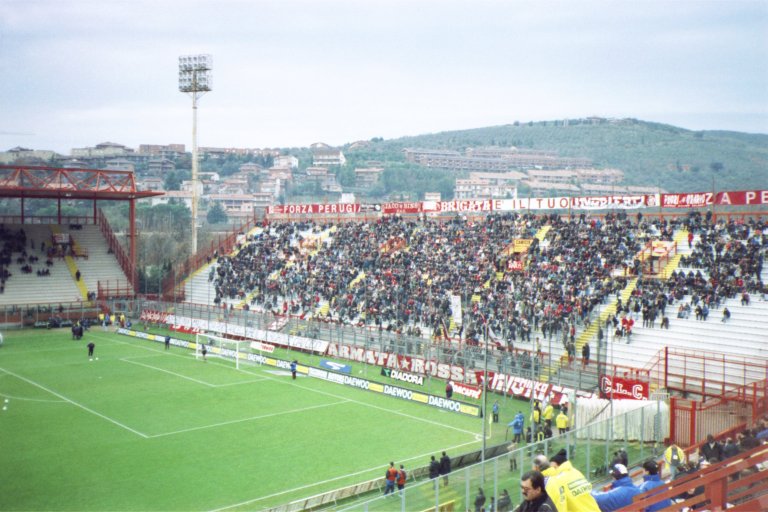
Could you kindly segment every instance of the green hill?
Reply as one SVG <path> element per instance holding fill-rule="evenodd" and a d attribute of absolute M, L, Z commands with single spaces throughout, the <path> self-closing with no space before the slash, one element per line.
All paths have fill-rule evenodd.
<path fill-rule="evenodd" d="M 591 158 L 597 167 L 621 169 L 625 174 L 624 184 L 659 187 L 669 191 L 694 191 L 711 190 L 713 186 L 718 190 L 768 189 L 768 135 L 723 131 L 693 131 L 668 125 L 631 119 L 581 119 L 564 121 L 548 121 L 445 132 L 387 140 L 375 139 L 364 148 L 346 150 L 351 164 L 363 165 L 370 161 L 380 162 L 386 170 L 383 187 L 388 194 L 399 190 L 391 185 L 408 186 L 414 172 L 420 171 L 423 179 L 432 180 L 432 190 L 440 186 L 433 180 L 452 182 L 458 174 L 448 171 L 425 170 L 404 161 L 402 149 L 411 148 L 463 150 L 470 147 L 491 146 L 555 151 L 561 156 Z M 410 182 L 410 192 L 422 189 Z"/>

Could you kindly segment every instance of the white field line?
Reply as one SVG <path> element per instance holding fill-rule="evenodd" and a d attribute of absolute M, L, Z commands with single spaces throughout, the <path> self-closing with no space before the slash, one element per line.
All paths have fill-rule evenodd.
<path fill-rule="evenodd" d="M 109 422 L 144 438 L 148 438 L 149 436 L 109 417 L 97 412 L 62 395 L 40 384 L 3 368 L 0 368 L 0 370 L 6 373 L 41 389 L 61 399 Z"/>
<path fill-rule="evenodd" d="M 246 418 L 234 420 L 213 424 L 189 428 L 171 432 L 151 435 L 148 437 L 153 438 L 163 437 L 177 434 L 206 429 L 250 421 L 279 416 L 304 412 L 309 410 L 328 407 L 349 402 L 347 399 L 342 401 L 296 409 Z"/>
<path fill-rule="evenodd" d="M 341 400 L 346 400 L 346 401 L 382 411 L 387 413 L 401 416 L 440 427 L 454 430 L 474 436 L 478 433 L 471 431 L 448 425 L 397 411 L 396 411 L 357 400 L 327 392 L 314 389 L 314 388 L 297 384 L 294 381 L 279 379 L 263 375 L 263 379 L 273 381 L 285 385 L 290 385 L 303 388 L 308 391 L 324 395 Z M 153 348 L 101 337 L 102 340 L 124 345 L 142 348 L 148 350 L 162 354 L 165 350 L 154 350 Z M 260 374 L 242 368 L 238 370 L 232 366 L 219 364 L 214 358 L 208 363 L 218 364 L 221 366 L 244 373 L 257 376 Z M 183 355 L 174 353 L 172 355 L 186 359 Z"/>
<path fill-rule="evenodd" d="M 230 509 L 249 505 L 267 499 L 315 487 L 343 479 L 376 471 L 380 467 L 376 467 L 336 477 L 323 481 L 305 485 L 264 496 L 214 509 L 208 512 L 219 512 Z M 454 427 L 408 414 L 399 411 L 395 411 L 356 400 L 348 399 L 349 402 L 372 408 L 411 419 L 454 430 L 464 433 L 472 435 L 473 441 L 446 448 L 446 451 L 456 449 L 477 443 L 476 437 L 477 433 Z M 266 377 L 268 379 L 286 385 L 293 385 L 312 392 L 337 398 L 345 398 L 331 393 L 317 390 L 309 387 L 303 386 L 287 381 Z M 409 460 L 425 459 L 433 453 L 416 456 L 402 462 Z"/>
<path fill-rule="evenodd" d="M 147 368 L 172 375 L 176 377 L 191 381 L 205 386 L 213 388 L 217 387 L 217 386 L 208 382 L 197 379 L 190 377 L 168 370 L 154 366 L 141 363 L 131 360 L 127 358 L 123 358 L 119 361 Z"/>
<path fill-rule="evenodd" d="M 441 428 L 447 428 L 471 435 L 473 437 L 473 441 L 445 448 L 446 452 L 477 443 L 476 438 L 477 433 L 404 413 L 399 411 L 395 411 L 331 393 L 314 389 L 310 387 L 299 385 L 292 381 L 286 381 L 266 376 L 263 380 L 270 380 L 285 385 L 291 385 L 299 387 L 308 391 L 328 396 L 367 407 L 437 426 Z M 372 468 L 340 476 L 287 490 L 219 508 L 208 512 L 219 512 L 233 508 L 240 507 L 289 493 L 295 492 L 347 478 L 376 471 L 378 467 Z M 110 339 L 102 338 L 103 340 L 119 344 L 137 347 L 159 353 L 165 352 L 145 346 Z M 244 373 L 255 375 L 259 374 L 245 369 L 239 369 L 211 361 L 212 363 Z M 426 458 L 433 453 L 429 453 L 407 459 L 403 461 Z M 183 355 L 174 353 L 172 355 L 186 359 Z"/>
<path fill-rule="evenodd" d="M 375 467 L 343 475 L 322 481 L 317 482 L 282 491 L 268 495 L 215 509 L 211 510 L 207 512 L 219 512 L 233 508 L 242 507 L 268 499 L 314 487 L 319 486 L 350 477 L 372 473 L 380 469 L 383 465 L 379 465 Z M 425 459 L 434 454 L 434 451 L 426 454 L 422 454 L 402 461 L 403 462 L 420 459 Z M 472 442 L 464 443 L 446 448 L 446 452 L 476 443 Z"/>

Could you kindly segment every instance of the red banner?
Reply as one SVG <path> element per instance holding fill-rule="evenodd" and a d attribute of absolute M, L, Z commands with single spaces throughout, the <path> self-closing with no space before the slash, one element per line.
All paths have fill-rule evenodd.
<path fill-rule="evenodd" d="M 145 322 L 158 323 L 166 323 L 166 319 L 169 313 L 155 310 L 142 310 L 140 316 L 140 320 Z"/>
<path fill-rule="evenodd" d="M 768 190 L 752 190 L 748 191 L 737 191 L 713 193 L 714 192 L 704 192 L 673 194 L 661 194 L 661 206 L 664 208 L 693 208 L 698 207 L 735 205 L 739 206 L 760 205 L 768 205 Z"/>
<path fill-rule="evenodd" d="M 542 401 L 546 401 L 555 405 L 560 403 L 569 401 L 568 396 L 572 394 L 578 397 L 594 397 L 592 393 L 585 392 L 557 385 L 535 381 L 521 377 L 488 371 L 488 389 L 498 393 L 528 399 L 532 397 L 536 400 Z M 475 377 L 478 382 L 483 383 L 484 372 L 479 370 L 475 370 Z"/>
<path fill-rule="evenodd" d="M 267 214 L 337 214 L 346 213 L 355 214 L 361 212 L 361 205 L 358 203 L 334 203 L 332 204 L 302 204 L 272 205 L 267 208 Z"/>
<path fill-rule="evenodd" d="M 507 270 L 511 272 L 514 271 L 522 271 L 524 270 L 524 266 L 522 261 L 516 260 L 509 260 L 507 263 Z"/>
<path fill-rule="evenodd" d="M 575 209 L 606 209 L 610 208 L 629 209 L 644 208 L 646 203 L 646 196 L 642 195 L 614 195 L 610 196 L 572 197 L 571 206 Z"/>
<path fill-rule="evenodd" d="M 614 377 L 607 375 L 603 375 L 600 380 L 601 398 L 616 399 L 648 400 L 650 395 L 649 387 L 649 383 L 636 380 L 626 379 L 618 377 Z"/>
<path fill-rule="evenodd" d="M 482 388 L 474 386 L 472 386 L 457 382 L 452 382 L 452 385 L 454 393 L 468 397 L 476 399 L 480 398 L 482 394 Z"/>
<path fill-rule="evenodd" d="M 422 213 L 422 202 L 403 202 L 399 203 L 391 202 L 389 203 L 384 203 L 382 206 L 382 212 L 385 214 L 407 214 Z"/>

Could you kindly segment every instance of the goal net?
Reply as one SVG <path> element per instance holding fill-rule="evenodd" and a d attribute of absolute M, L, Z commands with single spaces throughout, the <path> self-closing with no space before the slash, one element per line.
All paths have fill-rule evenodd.
<path fill-rule="evenodd" d="M 249 351 L 249 340 L 237 340 L 206 333 L 197 333 L 195 341 L 195 355 L 196 359 L 201 359 L 205 357 L 215 357 L 234 360 L 236 368 L 240 368 L 241 359 L 246 359 Z"/>

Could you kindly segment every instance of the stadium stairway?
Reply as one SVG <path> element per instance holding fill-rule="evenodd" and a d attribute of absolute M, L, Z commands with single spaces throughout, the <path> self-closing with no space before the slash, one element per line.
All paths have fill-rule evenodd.
<path fill-rule="evenodd" d="M 547 224 L 539 229 L 539 231 L 533 237 L 539 240 L 539 242 L 543 242 L 545 238 L 547 233 L 551 230 L 551 225 Z"/>
<path fill-rule="evenodd" d="M 184 280 L 183 284 L 185 295 L 184 301 L 189 303 L 204 304 L 213 304 L 216 294 L 213 282 L 208 280 L 210 269 L 217 269 L 217 262 L 214 259 L 194 271 Z M 253 293 L 244 299 L 222 299 L 222 305 L 242 308 L 242 305 L 249 301 Z M 250 230 L 247 234 L 248 237 L 259 234 L 264 230 L 259 226 Z M 236 256 L 240 250 L 235 246 L 229 254 L 231 256 Z"/>
<path fill-rule="evenodd" d="M 66 226 L 58 226 L 62 233 L 69 233 L 75 245 L 75 250 L 88 256 L 71 261 L 67 260 L 73 281 L 75 283 L 74 275 L 79 269 L 81 273 L 81 280 L 76 285 L 79 294 L 83 299 L 87 298 L 87 292 L 97 292 L 99 281 L 112 287 L 130 288 L 130 281 L 125 275 L 114 254 L 110 252 L 107 242 L 97 225 L 86 224 L 80 229 L 70 229 Z"/>
<path fill-rule="evenodd" d="M 680 261 L 683 256 L 691 253 L 693 251 L 688 246 L 687 239 L 688 235 L 688 231 L 684 229 L 680 229 L 675 235 L 673 239 L 675 241 L 677 249 L 676 253 L 660 273 L 660 279 L 667 279 L 671 274 L 674 271 L 678 268 Z"/>
<path fill-rule="evenodd" d="M 87 300 L 88 296 L 88 289 L 83 279 L 78 280 L 76 276 L 78 271 L 77 263 L 71 255 L 67 254 L 64 259 L 67 267 L 73 280 L 74 280 L 80 294 L 80 299 Z M 62 232 L 61 227 L 53 224 L 50 228 L 53 235 L 59 234 Z M 75 240 L 73 240 L 73 249 L 76 254 L 82 254 L 84 253 Z"/>
<path fill-rule="evenodd" d="M 665 347 L 675 348 L 713 359 L 707 369 L 707 378 L 729 382 L 765 379 L 765 369 L 756 365 L 753 370 L 740 368 L 737 375 L 732 375 L 733 368 L 725 364 L 714 364 L 715 359 L 724 357 L 731 360 L 759 362 L 768 359 L 768 347 L 765 342 L 768 325 L 768 301 L 753 296 L 748 306 L 741 306 L 740 297 L 728 299 L 717 308 L 712 310 L 706 321 L 696 320 L 693 312 L 688 319 L 677 318 L 677 307 L 679 303 L 691 303 L 688 296 L 668 307 L 670 329 L 661 329 L 659 319 L 653 327 L 642 327 L 642 320 L 637 321 L 630 343 L 625 340 L 609 343 L 611 347 L 610 357 L 614 363 L 639 368 L 648 367 Z M 728 322 L 722 322 L 722 311 L 726 306 L 732 314 Z"/>
<path fill-rule="evenodd" d="M 583 388 L 585 383 L 580 376 L 572 375 L 573 371 L 578 371 L 567 368 L 567 354 L 563 353 L 560 358 L 554 360 L 552 366 L 542 368 L 540 380 L 543 382 L 548 382 L 556 375 L 558 376 L 561 384 L 580 382 Z M 593 321 L 588 328 L 584 329 L 577 337 L 575 342 L 576 348 L 577 358 L 580 357 L 582 347 L 596 336 L 600 325 L 604 325 L 606 320 L 612 315 L 616 314 L 616 309 L 617 301 L 614 300 L 601 311 L 597 320 Z M 627 284 L 620 293 L 621 302 L 625 304 L 635 289 L 637 285 L 638 278 L 633 278 Z M 593 386 L 597 386 L 597 380 L 595 376 Z M 574 378 L 578 380 L 573 381 Z"/>

